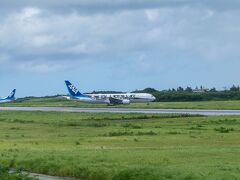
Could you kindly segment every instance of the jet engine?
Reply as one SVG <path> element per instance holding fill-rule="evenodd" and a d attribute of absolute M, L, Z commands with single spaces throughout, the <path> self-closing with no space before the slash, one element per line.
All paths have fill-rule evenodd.
<path fill-rule="evenodd" d="M 72 98 L 68 96 L 61 96 L 64 98 L 68 100 L 70 100 Z"/>
<path fill-rule="evenodd" d="M 123 99 L 122 102 L 122 104 L 130 104 L 130 100 L 126 99 Z"/>

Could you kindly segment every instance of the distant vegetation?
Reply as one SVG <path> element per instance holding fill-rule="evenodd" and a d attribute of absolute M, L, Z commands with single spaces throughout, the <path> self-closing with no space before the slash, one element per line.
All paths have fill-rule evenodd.
<path fill-rule="evenodd" d="M 156 102 L 174 102 L 195 101 L 199 101 L 220 100 L 240 100 L 240 87 L 238 86 L 233 85 L 230 89 L 228 89 L 221 91 L 216 90 L 216 88 L 208 89 L 202 87 L 193 89 L 190 87 L 185 88 L 179 87 L 176 89 L 172 89 L 160 91 L 152 88 L 147 88 L 143 90 L 137 90 L 133 92 L 140 93 L 149 93 L 153 94 L 156 98 Z"/>

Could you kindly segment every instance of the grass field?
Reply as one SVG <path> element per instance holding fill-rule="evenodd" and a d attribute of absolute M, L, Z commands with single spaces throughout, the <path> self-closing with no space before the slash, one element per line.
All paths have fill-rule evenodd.
<path fill-rule="evenodd" d="M 114 114 L 104 113 L 100 113 L 94 114 L 90 113 L 20 112 L 10 112 L 0 111 L 0 164 L 5 167 L 9 167 L 53 175 L 68 176 L 83 179 L 112 179 L 117 180 L 134 179 L 138 180 L 143 179 L 149 180 L 154 179 L 239 179 L 240 175 L 240 116 L 218 117 L 212 117 L 177 115 Z"/>
<path fill-rule="evenodd" d="M 111 107 L 133 108 L 165 108 L 186 109 L 217 109 L 236 110 L 240 110 L 240 101 L 201 101 L 199 102 L 162 102 L 140 103 L 132 103 L 128 105 L 122 105 L 110 106 Z M 74 101 L 70 101 L 65 99 L 57 98 L 28 98 L 26 99 L 20 99 L 15 102 L 11 103 L 1 104 L 1 106 L 35 106 L 54 107 L 95 107 L 104 108 L 109 107 L 108 105 L 102 104 L 91 104 L 78 102 Z"/>

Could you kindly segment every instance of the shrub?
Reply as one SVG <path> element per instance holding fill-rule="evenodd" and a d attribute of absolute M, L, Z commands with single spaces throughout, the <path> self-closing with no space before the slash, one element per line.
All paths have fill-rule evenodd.
<path fill-rule="evenodd" d="M 122 127 L 127 128 L 138 129 L 142 129 L 143 127 L 139 125 L 135 124 L 137 125 L 134 125 L 130 123 L 126 123 L 122 125 Z"/>
<path fill-rule="evenodd" d="M 219 128 L 215 128 L 215 131 L 217 131 L 221 133 L 229 133 L 230 131 L 234 131 L 234 129 L 233 128 L 229 128 L 221 127 Z"/>
<path fill-rule="evenodd" d="M 140 132 L 140 131 L 136 134 L 139 135 L 157 135 L 157 133 L 153 132 L 154 131 L 144 132 Z"/>
<path fill-rule="evenodd" d="M 133 134 L 132 130 L 131 132 L 127 131 L 122 131 L 124 132 L 118 131 L 120 132 L 109 132 L 108 136 L 129 136 L 133 135 Z"/>
<path fill-rule="evenodd" d="M 102 123 L 92 123 L 88 124 L 88 126 L 93 127 L 105 127 L 109 125 L 110 124 Z"/>
<path fill-rule="evenodd" d="M 80 142 L 78 141 L 75 142 L 76 145 L 80 145 Z"/>
<path fill-rule="evenodd" d="M 176 134 L 181 134 L 181 132 L 173 131 L 171 131 L 166 134 L 178 135 Z"/>

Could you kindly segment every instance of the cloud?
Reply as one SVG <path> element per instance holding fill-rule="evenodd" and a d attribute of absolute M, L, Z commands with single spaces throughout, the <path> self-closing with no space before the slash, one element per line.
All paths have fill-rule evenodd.
<path fill-rule="evenodd" d="M 8 62 L 8 61 L 10 58 L 10 56 L 6 54 L 0 54 L 0 64 L 2 64 Z"/>
<path fill-rule="evenodd" d="M 35 7 L 43 9 L 48 9 L 52 11 L 61 12 L 66 12 L 77 11 L 81 13 L 101 13 L 105 12 L 107 13 L 116 11 L 129 10 L 151 9 L 158 8 L 171 8 L 189 6 L 197 6 L 209 8 L 217 10 L 221 10 L 240 9 L 240 2 L 237 0 L 212 0 L 214 1 L 204 0 L 199 1 L 193 0 L 136 0 L 132 1 L 126 0 L 90 0 L 92 1 L 86 0 L 61 0 L 61 2 L 58 0 L 53 0 L 49 1 L 43 0 L 20 0 L 22 1 L 17 0 L 13 0 L 9 1 L 5 0 L 0 1 L 0 8 L 4 11 L 13 11 L 17 9 L 20 9 L 28 7 Z"/>
<path fill-rule="evenodd" d="M 70 68 L 69 65 L 68 65 L 61 63 L 54 63 L 44 62 L 46 63 L 40 62 L 41 63 L 35 62 L 27 62 L 19 64 L 16 66 L 16 70 L 24 71 L 28 72 L 41 73 L 49 73 L 62 71 L 67 69 Z"/>
<path fill-rule="evenodd" d="M 8 65 L 16 64 L 18 70 L 29 72 L 29 68 L 32 71 L 48 73 L 48 72 L 63 71 L 62 65 L 57 66 L 57 63 L 64 64 L 67 62 L 76 66 L 81 62 L 114 63 L 118 61 L 129 64 L 140 64 L 140 69 L 150 72 L 156 64 L 167 63 L 163 67 L 167 68 L 174 62 L 190 57 L 192 61 L 226 61 L 230 59 L 236 59 L 240 57 L 240 52 L 238 51 L 240 26 L 238 22 L 239 11 L 219 11 L 220 7 L 230 2 L 228 1 L 219 0 L 219 4 L 207 1 L 198 2 L 190 0 L 157 1 L 153 0 L 148 1 L 142 0 L 132 2 L 124 0 L 111 1 L 105 0 L 100 3 L 97 1 L 75 1 L 75 0 L 60 2 L 55 0 L 51 1 L 26 1 L 13 1 L 10 5 L 9 1 L 1 1 L 1 5 L 11 9 L 14 5 L 20 5 L 18 10 L 8 11 L 4 18 L 0 19 L 0 47 L 2 52 L 7 57 L 7 61 L 0 61 Z M 58 8 L 71 9 L 65 13 L 60 13 L 53 10 Z M 94 13 L 81 13 L 81 9 L 87 9 L 88 6 Z M 100 10 L 101 9 L 116 9 L 110 13 Z M 165 68 L 156 68 L 161 71 Z M 238 4 L 236 0 L 231 2 Z M 225 5 L 231 9 L 230 5 Z"/>
<path fill-rule="evenodd" d="M 193 0 L 137 0 L 133 1 L 123 0 L 117 0 L 113 1 L 109 0 L 90 0 L 92 1 L 84 0 L 62 0 L 61 3 L 57 0 L 46 1 L 38 0 L 33 1 L 29 0 L 20 0 L 22 1 L 15 0 L 9 1 L 3 0 L 0 4 L 2 8 L 14 8 L 18 7 L 22 8 L 30 6 L 31 7 L 37 7 L 47 9 L 53 9 L 78 10 L 82 10 L 86 11 L 87 10 L 91 12 L 94 11 L 112 10 L 127 9 L 138 9 L 153 8 L 167 6 L 176 6 L 190 4 L 195 3 L 195 1 Z"/>

